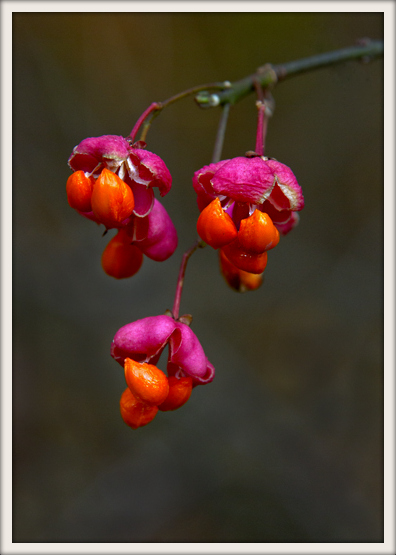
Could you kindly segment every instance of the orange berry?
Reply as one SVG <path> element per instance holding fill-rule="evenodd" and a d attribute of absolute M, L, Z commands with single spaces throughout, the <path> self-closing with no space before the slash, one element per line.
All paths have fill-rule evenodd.
<path fill-rule="evenodd" d="M 247 251 L 242 247 L 237 238 L 231 243 L 223 248 L 223 252 L 230 262 L 231 262 L 238 268 L 247 272 L 255 274 L 261 274 L 264 270 L 267 264 L 267 251 L 259 254 L 254 254 Z"/>
<path fill-rule="evenodd" d="M 135 429 L 146 425 L 154 419 L 158 411 L 158 407 L 146 404 L 137 399 L 130 390 L 129 388 L 126 388 L 121 397 L 120 402 L 120 409 L 121 415 L 125 423 L 132 428 Z"/>
<path fill-rule="evenodd" d="M 91 205 L 91 199 L 93 188 L 95 181 L 93 177 L 87 177 L 84 172 L 85 171 L 80 170 L 73 173 L 67 180 L 66 189 L 68 202 L 71 207 L 82 212 L 89 212 L 92 210 Z"/>
<path fill-rule="evenodd" d="M 131 239 L 124 230 L 120 230 L 110 241 L 106 247 L 102 255 L 101 262 L 102 267 L 106 274 L 117 279 L 121 279 L 130 277 L 137 273 L 141 266 L 143 261 L 143 255 L 140 249 L 135 245 L 131 243 Z"/>
<path fill-rule="evenodd" d="M 278 244 L 280 236 L 278 231 L 268 214 L 256 209 L 250 217 L 241 220 L 238 235 L 238 240 L 241 246 L 247 251 L 255 254 L 259 254 L 273 248 Z"/>
<path fill-rule="evenodd" d="M 159 405 L 165 400 L 169 392 L 168 378 L 162 371 L 155 366 L 147 363 L 140 363 L 126 357 L 124 364 L 125 379 L 129 388 L 138 400 L 151 405 Z"/>
<path fill-rule="evenodd" d="M 163 403 L 158 406 L 159 410 L 164 411 L 176 410 L 186 403 L 190 397 L 192 390 L 193 381 L 191 377 L 186 377 L 178 378 L 174 376 L 170 376 L 168 379 L 169 385 L 169 392 L 167 397 Z"/>
<path fill-rule="evenodd" d="M 197 222 L 197 231 L 201 238 L 209 245 L 216 249 L 221 247 L 229 243 L 237 237 L 237 229 L 231 217 L 224 210 L 221 205 L 220 200 L 216 197 L 201 213 Z"/>
<path fill-rule="evenodd" d="M 114 173 L 105 168 L 101 173 L 94 185 L 91 199 L 92 209 L 96 217 L 108 228 L 118 227 L 120 223 L 132 214 L 134 207 L 134 197 L 131 188 Z"/>
<path fill-rule="evenodd" d="M 220 268 L 223 276 L 230 287 L 237 291 L 242 293 L 244 292 L 258 289 L 261 285 L 263 281 L 262 274 L 255 274 L 247 272 L 238 268 L 228 260 L 223 251 L 223 249 L 219 250 L 220 256 Z"/>

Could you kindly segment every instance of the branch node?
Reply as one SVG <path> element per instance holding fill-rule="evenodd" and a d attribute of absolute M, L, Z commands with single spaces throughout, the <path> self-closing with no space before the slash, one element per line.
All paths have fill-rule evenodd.
<path fill-rule="evenodd" d="M 218 106 L 220 103 L 220 99 L 218 95 L 217 94 L 209 93 L 206 91 L 202 91 L 196 95 L 194 99 L 199 106 L 199 107 L 204 108 L 210 108 Z"/>
<path fill-rule="evenodd" d="M 271 76 L 270 77 L 268 85 L 263 84 L 265 88 L 271 86 L 275 86 L 278 81 L 278 75 L 271 63 L 267 63 L 257 68 L 256 73 L 257 76 L 267 75 Z"/>

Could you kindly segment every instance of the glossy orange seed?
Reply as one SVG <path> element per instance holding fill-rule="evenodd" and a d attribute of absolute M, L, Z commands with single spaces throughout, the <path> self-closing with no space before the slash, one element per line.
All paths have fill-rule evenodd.
<path fill-rule="evenodd" d="M 164 402 L 158 405 L 159 410 L 164 411 L 168 411 L 175 410 L 179 408 L 187 402 L 191 395 L 193 382 L 191 377 L 186 377 L 178 378 L 174 376 L 170 376 L 168 379 L 169 385 L 169 392 L 167 397 Z"/>
<path fill-rule="evenodd" d="M 268 214 L 256 209 L 250 217 L 241 220 L 238 235 L 239 242 L 244 249 L 251 253 L 258 254 L 273 248 L 278 244 L 280 236 L 278 231 Z"/>
<path fill-rule="evenodd" d="M 146 425 L 154 419 L 158 411 L 158 407 L 146 404 L 137 399 L 130 390 L 129 388 L 126 388 L 121 397 L 120 402 L 120 409 L 121 415 L 125 423 L 132 428 L 135 429 Z"/>
<path fill-rule="evenodd" d="M 134 207 L 134 197 L 131 188 L 114 173 L 104 168 L 94 185 L 91 199 L 92 209 L 96 217 L 108 228 L 118 227 L 120 223 L 132 214 Z"/>
<path fill-rule="evenodd" d="M 135 245 L 131 243 L 131 239 L 124 230 L 120 230 L 115 237 L 112 238 L 103 252 L 101 260 L 102 267 L 106 274 L 117 279 L 122 279 L 131 277 L 138 272 L 143 262 L 143 255 L 140 249 Z"/>
<path fill-rule="evenodd" d="M 237 229 L 231 217 L 224 210 L 221 205 L 220 200 L 216 197 L 201 213 L 197 222 L 197 230 L 200 237 L 209 245 L 216 249 L 221 247 L 231 242 L 237 235 Z"/>
<path fill-rule="evenodd" d="M 247 251 L 242 247 L 237 238 L 231 243 L 223 248 L 223 252 L 230 262 L 231 262 L 238 268 L 247 272 L 255 274 L 262 274 L 267 264 L 267 251 L 260 254 L 254 254 Z"/>
<path fill-rule="evenodd" d="M 228 260 L 223 251 L 223 249 L 219 250 L 220 266 L 221 272 L 225 280 L 230 287 L 235 290 L 242 293 L 248 291 L 252 291 L 257 289 L 261 286 L 263 281 L 262 274 L 255 274 L 247 272 L 238 268 Z"/>
<path fill-rule="evenodd" d="M 68 178 L 66 186 L 66 191 L 69 205 L 73 208 L 82 212 L 89 212 L 92 210 L 91 205 L 91 198 L 95 180 L 91 177 L 87 177 L 83 171 L 80 170 L 75 172 Z"/>
<path fill-rule="evenodd" d="M 168 378 L 162 371 L 155 366 L 147 363 L 139 363 L 127 357 L 124 362 L 124 366 L 125 378 L 128 386 L 137 399 L 151 405 L 158 405 L 164 402 L 169 392 Z"/>

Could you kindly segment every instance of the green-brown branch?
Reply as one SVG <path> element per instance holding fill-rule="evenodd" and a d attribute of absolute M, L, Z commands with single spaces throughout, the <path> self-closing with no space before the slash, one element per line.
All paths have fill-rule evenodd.
<path fill-rule="evenodd" d="M 195 99 L 199 106 L 203 108 L 208 108 L 226 104 L 234 104 L 255 90 L 255 83 L 259 82 L 264 89 L 277 83 L 277 82 L 301 73 L 353 60 L 368 61 L 383 56 L 384 49 L 384 45 L 383 41 L 374 41 L 366 39 L 361 41 L 360 45 L 329 52 L 274 66 L 267 64 L 258 69 L 257 72 L 231 84 L 230 88 L 214 93 L 204 91 L 196 95 Z"/>

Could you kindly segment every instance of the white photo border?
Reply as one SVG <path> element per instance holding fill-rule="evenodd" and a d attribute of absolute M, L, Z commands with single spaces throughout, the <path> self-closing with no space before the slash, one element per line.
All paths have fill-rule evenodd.
<path fill-rule="evenodd" d="M 343 2 L 243 1 L 231 1 L 218 2 L 206 1 L 176 2 L 154 1 L 135 2 L 125 1 L 76 2 L 70 1 L 1 1 L 1 225 L 1 367 L 2 371 L 1 382 L 1 493 L 1 551 L 4 555 L 22 553 L 217 553 L 356 553 L 360 554 L 395 553 L 395 483 L 394 479 L 395 463 L 395 409 L 394 351 L 395 331 L 394 319 L 395 251 L 395 169 L 394 164 L 395 142 L 395 74 L 394 70 L 395 36 L 395 3 L 390 1 Z M 12 294 L 12 177 L 12 60 L 12 13 L 19 12 L 214 12 L 384 12 L 385 53 L 384 58 L 384 107 L 385 111 L 384 132 L 385 159 L 384 224 L 384 417 L 384 543 L 376 543 L 193 543 L 13 543 L 12 538 Z"/>

